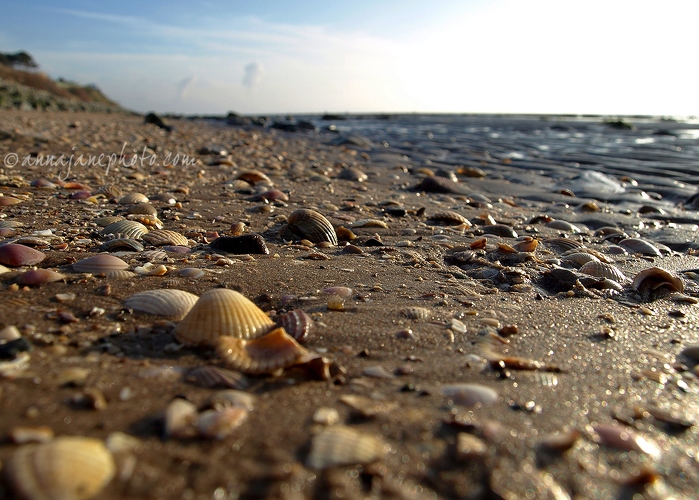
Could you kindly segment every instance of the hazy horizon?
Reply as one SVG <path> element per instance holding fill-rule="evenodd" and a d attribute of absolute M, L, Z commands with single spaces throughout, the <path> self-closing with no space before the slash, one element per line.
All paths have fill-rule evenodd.
<path fill-rule="evenodd" d="M 125 108 L 140 112 L 219 115 L 232 111 L 245 115 L 284 114 L 400 114 L 427 113 L 474 114 L 696 116 L 699 112 L 691 54 L 693 25 L 699 11 L 699 5 L 689 1 L 599 1 L 577 2 L 494 0 L 440 1 L 430 4 L 415 1 L 293 2 L 272 1 L 261 3 L 210 1 L 193 4 L 184 1 L 139 3 L 129 0 L 114 6 L 85 0 L 72 0 L 56 4 L 43 0 L 31 3 L 17 3 L 4 7 L 5 27 L 0 36 L 0 52 L 27 50 L 47 74 L 86 84 L 93 83 Z"/>

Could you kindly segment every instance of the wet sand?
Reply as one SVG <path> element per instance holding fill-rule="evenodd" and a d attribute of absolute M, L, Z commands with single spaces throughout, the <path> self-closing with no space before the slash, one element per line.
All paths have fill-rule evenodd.
<path fill-rule="evenodd" d="M 136 116 L 2 112 L 0 116 L 0 157 L 51 154 L 131 154 L 117 166 L 15 166 L 1 170 L 0 190 L 20 202 L 0 207 L 1 222 L 14 221 L 17 227 L 4 229 L 4 239 L 34 246 L 48 256 L 37 267 L 61 272 L 66 278 L 37 286 L 20 286 L 16 281 L 29 265 L 0 274 L 2 327 L 15 325 L 33 349 L 0 361 L 4 374 L 0 384 L 0 459 L 4 466 L 23 445 L 12 441 L 35 434 L 24 429 L 46 427 L 38 437 L 81 435 L 108 442 L 117 471 L 98 498 L 568 498 L 691 498 L 698 485 L 696 416 L 699 400 L 694 360 L 680 354 L 699 340 L 697 307 L 699 262 L 690 245 L 665 248 L 658 234 L 674 231 L 674 240 L 694 241 L 691 229 L 669 225 L 652 211 L 571 196 L 554 183 L 522 182 L 502 178 L 513 166 L 472 150 L 472 169 L 451 165 L 453 192 L 426 192 L 415 187 L 445 167 L 377 149 L 361 150 L 319 142 L 304 135 L 225 127 L 194 121 L 173 121 L 170 134 Z M 304 365 L 288 367 L 281 374 L 236 376 L 228 381 L 255 398 L 243 421 L 220 439 L 194 435 L 186 424 L 183 437 L 165 434 L 162 415 L 176 397 L 191 401 L 199 415 L 211 407 L 210 398 L 225 388 L 208 388 L 186 376 L 195 367 L 223 364 L 212 348 L 180 344 L 172 333 L 178 321 L 126 309 L 122 301 L 145 290 L 180 289 L 200 296 L 215 287 L 240 291 L 271 316 L 302 308 L 316 324 L 301 345 L 326 358 L 327 373 Z M 133 269 L 164 265 L 166 274 L 121 278 L 75 272 L 71 264 L 93 255 L 107 239 L 99 234 L 98 218 L 124 213 L 130 206 L 111 201 L 116 188 L 149 197 L 164 228 L 186 236 L 190 253 L 158 252 L 146 242 L 144 251 L 118 255 Z M 628 278 L 605 284 L 551 271 L 560 266 L 574 270 L 563 254 L 571 240 L 597 252 Z M 285 218 L 298 209 L 312 209 L 324 215 L 340 234 L 339 246 L 314 245 L 284 231 Z M 270 254 L 235 255 L 212 249 L 208 244 L 240 222 L 263 238 Z M 356 430 L 366 451 L 335 467 L 320 451 L 320 443 L 332 428 Z M 683 295 L 665 287 L 635 290 L 631 281 L 641 270 L 661 266 L 681 279 Z M 651 234 L 660 256 L 621 253 L 616 245 L 624 236 L 644 238 Z M 288 194 L 288 202 L 250 200 L 270 185 Z M 350 296 L 340 303 L 325 288 L 350 287 Z M 516 251 L 527 236 L 539 242 L 534 252 Z M 188 267 L 205 270 L 200 278 L 187 278 L 178 272 Z M 604 226 L 615 226 L 625 234 L 617 238 L 599 232 Z M 264 173 L 270 179 L 256 184 L 249 171 Z M 53 182 L 54 188 L 30 185 L 41 177 Z M 356 454 L 356 436 L 341 445 Z M 4 480 L 0 496 L 13 497 Z M 459 225 L 451 211 L 468 220 Z"/>

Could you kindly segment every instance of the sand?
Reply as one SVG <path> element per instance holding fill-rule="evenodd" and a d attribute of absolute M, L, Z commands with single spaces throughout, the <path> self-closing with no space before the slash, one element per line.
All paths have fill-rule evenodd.
<path fill-rule="evenodd" d="M 97 498 L 632 498 L 691 498 L 697 485 L 697 383 L 692 360 L 679 354 L 698 340 L 695 273 L 699 263 L 693 253 L 664 250 L 661 256 L 616 254 L 596 229 L 615 224 L 632 236 L 643 236 L 643 228 L 659 229 L 657 221 L 600 203 L 601 211 L 589 213 L 589 200 L 494 178 L 493 165 L 484 163 L 485 178 L 457 176 L 466 193 L 426 193 L 412 189 L 437 166 L 410 162 L 410 158 L 325 144 L 303 135 L 219 126 L 197 121 L 173 120 L 170 134 L 137 116 L 3 112 L 0 116 L 0 157 L 16 154 L 20 164 L 0 170 L 0 190 L 21 202 L 0 208 L 2 220 L 22 223 L 5 241 L 36 234 L 48 243 L 38 247 L 48 257 L 37 266 L 63 273 L 65 279 L 37 286 L 18 286 L 19 267 L 1 275 L 1 327 L 16 326 L 32 347 L 24 369 L 6 369 L 0 384 L 0 461 L 6 465 L 31 429 L 46 427 L 38 436 L 87 436 L 108 442 L 116 463 L 116 473 Z M 177 321 L 126 309 L 121 301 L 140 291 L 176 288 L 199 295 L 218 287 L 237 290 L 271 315 L 302 308 L 316 323 L 302 346 L 325 357 L 333 376 L 324 377 L 305 366 L 288 367 L 279 374 L 245 376 L 255 406 L 222 438 L 166 435 L 162 415 L 176 397 L 192 402 L 199 414 L 210 408 L 210 398 L 222 390 L 187 381 L 191 369 L 222 362 L 211 348 L 182 345 L 172 334 Z M 70 264 L 93 255 L 104 241 L 94 220 L 126 209 L 106 196 L 88 197 L 107 185 L 149 196 L 164 227 L 191 239 L 189 254 L 120 254 L 132 270 L 149 262 L 167 267 L 166 274 L 120 279 L 74 272 Z M 616 290 L 585 287 L 545 276 L 562 258 L 561 248 L 544 240 L 565 236 L 605 255 L 627 278 Z M 288 215 L 300 208 L 317 210 L 335 226 L 349 228 L 357 238 L 334 247 L 286 240 L 279 234 Z M 207 244 L 239 222 L 264 238 L 270 254 L 238 256 L 211 249 Z M 642 270 L 660 266 L 681 277 L 685 295 L 637 293 L 630 282 Z M 333 428 L 360 435 L 365 453 L 334 467 L 319 449 Z M 30 155 L 120 155 L 129 156 L 111 165 L 20 165 Z M 290 198 L 287 202 L 249 201 L 258 188 L 235 179 L 252 169 L 263 173 Z M 517 237 L 484 237 L 488 216 L 517 232 Z M 510 250 L 527 235 L 541 242 L 533 254 Z M 581 232 L 545 226 L 543 215 L 575 223 Z M 482 402 L 472 405 L 461 386 L 454 394 L 452 385 L 473 383 Z M 352 294 L 340 305 L 323 289 L 348 286 Z M 366 172 L 366 182 L 340 179 L 344 167 Z M 468 225 L 444 226 L 448 210 L 467 218 Z M 187 278 L 178 273 L 186 267 L 206 270 L 201 278 Z M 56 183 L 55 189 L 41 189 L 29 184 L 42 177 Z M 0 496 L 13 497 L 5 480 Z"/>

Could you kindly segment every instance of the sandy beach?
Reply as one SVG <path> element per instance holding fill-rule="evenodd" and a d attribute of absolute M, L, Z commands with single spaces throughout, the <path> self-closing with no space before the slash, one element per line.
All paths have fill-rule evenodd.
<path fill-rule="evenodd" d="M 468 160 L 457 166 L 400 154 L 379 145 L 333 144 L 302 133 L 229 126 L 197 120 L 167 120 L 170 132 L 134 115 L 1 111 L 0 122 L 0 260 L 6 243 L 21 244 L 46 255 L 34 264 L 6 261 L 0 280 L 0 462 L 3 470 L 2 499 L 31 490 L 32 476 L 50 477 L 19 456 L 66 436 L 84 436 L 104 443 L 103 483 L 95 487 L 94 498 L 180 498 L 185 499 L 320 498 L 693 498 L 699 485 L 698 390 L 699 260 L 696 255 L 696 207 L 680 204 L 697 190 L 688 184 L 666 186 L 676 197 L 607 200 L 554 181 L 539 165 L 526 170 L 470 145 Z M 176 328 L 183 318 L 149 313 L 143 291 L 178 290 L 199 296 L 218 289 L 236 290 L 275 322 L 282 315 L 301 309 L 313 322 L 311 331 L 296 334 L 301 353 L 262 374 L 226 358 L 217 340 L 197 345 Z M 301 209 L 322 215 L 338 242 L 317 238 L 291 216 Z M 118 216 L 147 226 L 127 242 L 103 230 Z M 124 261 L 124 268 L 92 267 L 79 263 L 104 251 Z M 276 348 L 249 348 L 256 362 L 276 356 Z M 53 271 L 34 278 L 25 274 L 35 268 Z M 639 183 L 649 183 L 654 173 L 641 172 Z M 614 179 L 628 187 L 634 176 Z"/>

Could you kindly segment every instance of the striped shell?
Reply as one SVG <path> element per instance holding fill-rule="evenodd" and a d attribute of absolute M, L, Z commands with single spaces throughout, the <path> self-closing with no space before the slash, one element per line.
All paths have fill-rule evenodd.
<path fill-rule="evenodd" d="M 122 279 L 130 279 L 138 275 L 134 272 L 126 270 L 114 270 L 105 273 L 106 278 L 111 279 L 117 280 Z"/>
<path fill-rule="evenodd" d="M 116 238 L 106 242 L 96 249 L 100 252 L 131 251 L 136 252 L 140 252 L 144 250 L 144 248 L 142 244 L 136 240 L 131 238 Z"/>
<path fill-rule="evenodd" d="M 623 247 L 634 253 L 640 253 L 644 255 L 661 257 L 661 252 L 656 246 L 645 240 L 638 238 L 625 238 L 618 242 L 618 245 Z"/>
<path fill-rule="evenodd" d="M 260 337 L 249 340 L 227 336 L 220 337 L 216 344 L 217 353 L 229 368 L 248 374 L 270 374 L 295 364 L 309 352 L 297 343 L 283 328 L 279 327 Z"/>
<path fill-rule="evenodd" d="M 284 328 L 295 340 L 300 341 L 305 340 L 312 329 L 314 325 L 314 323 L 310 316 L 301 309 L 297 309 L 281 315 L 277 319 L 277 325 Z"/>
<path fill-rule="evenodd" d="M 401 310 L 400 313 L 403 316 L 409 319 L 425 319 L 431 316 L 431 312 L 429 309 L 421 307 L 408 307 Z"/>
<path fill-rule="evenodd" d="M 104 217 L 100 217 L 93 220 L 94 223 L 99 226 L 104 228 L 116 222 L 126 220 L 123 216 L 106 216 Z"/>
<path fill-rule="evenodd" d="M 133 214 L 148 215 L 157 216 L 157 210 L 154 206 L 149 203 L 138 203 L 129 207 L 125 210 L 129 214 Z"/>
<path fill-rule="evenodd" d="M 597 261 L 590 261 L 580 267 L 579 271 L 590 276 L 605 278 L 622 283 L 630 281 L 620 270 L 611 264 Z"/>
<path fill-rule="evenodd" d="M 128 193 L 120 198 L 118 201 L 118 204 L 123 205 L 129 205 L 141 203 L 146 203 L 149 201 L 148 197 L 140 193 Z"/>
<path fill-rule="evenodd" d="M 241 294 L 235 291 L 226 289 L 213 289 L 203 294 L 187 315 L 178 325 L 175 330 L 175 335 L 180 341 L 200 345 L 208 345 L 213 346 L 218 338 L 222 336 L 229 336 L 242 339 L 250 339 L 264 335 L 275 327 L 275 323 L 260 309 L 251 301 Z"/>
<path fill-rule="evenodd" d="M 149 228 L 162 229 L 163 225 L 162 221 L 155 215 L 145 214 L 131 214 L 126 217 L 130 220 L 138 222 Z"/>
<path fill-rule="evenodd" d="M 382 458 L 388 450 L 387 445 L 380 439 L 372 435 L 364 433 L 344 425 L 335 425 L 325 428 L 312 438 L 310 450 L 307 460 L 308 467 L 315 469 L 324 469 L 332 467 L 348 465 L 365 465 L 370 464 Z"/>
<path fill-rule="evenodd" d="M 288 216 L 287 222 L 293 232 L 300 236 L 309 240 L 314 243 L 319 243 L 325 241 L 329 242 L 334 245 L 339 244 L 335 230 L 330 222 L 321 214 L 313 210 L 307 209 L 298 209 Z"/>
<path fill-rule="evenodd" d="M 575 249 L 581 249 L 584 245 L 579 241 L 567 238 L 551 238 L 543 241 L 548 246 L 554 247 L 558 249 L 563 252 Z"/>
<path fill-rule="evenodd" d="M 23 498 L 56 500 L 63 499 L 88 499 L 94 497 L 113 479 L 116 469 L 112 455 L 102 442 L 96 439 L 76 436 L 63 436 L 43 444 L 31 444 L 20 447 L 7 463 L 6 472 L 8 481 L 17 495 Z"/>
<path fill-rule="evenodd" d="M 579 267 L 584 265 L 592 261 L 599 262 L 598 258 L 591 254 L 583 252 L 574 252 L 563 257 L 561 260 L 575 267 Z"/>
<path fill-rule="evenodd" d="M 157 290 L 151 290 L 137 293 L 128 298 L 123 301 L 124 306 L 137 311 L 155 315 L 171 317 L 178 319 L 183 318 L 191 309 L 199 298 L 196 295 L 182 290 L 172 289 L 161 289 Z"/>
<path fill-rule="evenodd" d="M 98 254 L 77 262 L 72 265 L 73 269 L 78 272 L 93 273 L 106 273 L 111 271 L 124 270 L 128 269 L 129 265 L 118 257 L 107 254 Z"/>
<path fill-rule="evenodd" d="M 180 246 L 189 246 L 189 241 L 185 236 L 175 231 L 169 230 L 158 229 L 143 235 L 142 239 L 148 243 L 155 246 L 173 245 Z"/>
<path fill-rule="evenodd" d="M 434 221 L 439 224 L 448 225 L 463 225 L 469 228 L 471 225 L 468 219 L 456 212 L 452 211 L 445 211 L 443 212 L 439 212 L 432 215 L 428 220 Z"/>
<path fill-rule="evenodd" d="M 251 385 L 246 377 L 239 372 L 226 369 L 210 365 L 206 365 L 194 368 L 187 373 L 185 377 L 186 381 L 201 387 L 210 388 L 220 387 L 232 389 L 245 390 Z"/>
<path fill-rule="evenodd" d="M 112 234 L 127 238 L 140 239 L 144 234 L 148 233 L 148 228 L 139 222 L 130 220 L 120 220 L 105 227 L 100 233 L 103 237 Z"/>
<path fill-rule="evenodd" d="M 637 291 L 652 291 L 664 288 L 681 293 L 684 291 L 684 285 L 681 279 L 668 271 L 658 267 L 652 267 L 639 272 L 634 278 L 632 286 Z"/>
<path fill-rule="evenodd" d="M 105 185 L 98 188 L 95 194 L 104 194 L 109 200 L 113 200 L 122 197 L 123 191 L 119 186 L 115 185 Z"/>

